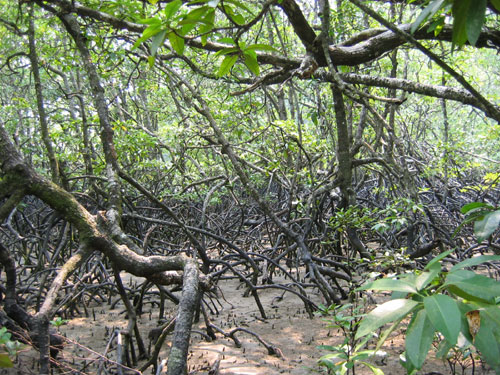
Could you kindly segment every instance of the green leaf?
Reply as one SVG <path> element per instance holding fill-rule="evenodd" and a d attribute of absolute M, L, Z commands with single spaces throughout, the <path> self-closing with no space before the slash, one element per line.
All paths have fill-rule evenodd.
<path fill-rule="evenodd" d="M 413 364 L 415 368 L 420 369 L 422 366 L 426 358 L 434 337 L 434 328 L 427 316 L 426 310 L 422 309 L 415 314 L 407 329 L 405 345 L 406 347 L 406 357 Z"/>
<path fill-rule="evenodd" d="M 156 24 L 146 28 L 143 32 L 142 36 L 135 42 L 132 48 L 133 51 L 136 48 L 142 43 L 147 40 L 161 31 L 162 31 L 161 25 Z"/>
<path fill-rule="evenodd" d="M 474 344 L 476 348 L 480 351 L 483 357 L 490 366 L 494 369 L 497 374 L 500 372 L 500 351 L 499 344 L 494 334 L 494 330 L 499 327 L 492 321 L 481 311 L 480 315 L 481 317 L 481 324 L 480 329 L 475 338 Z"/>
<path fill-rule="evenodd" d="M 215 57 L 219 56 L 220 55 L 225 55 L 236 52 L 239 52 L 239 48 L 237 47 L 232 47 L 228 48 L 224 48 L 220 50 L 215 53 Z"/>
<path fill-rule="evenodd" d="M 141 19 L 137 21 L 137 23 L 142 24 L 147 24 L 151 26 L 154 25 L 161 26 L 162 23 L 160 19 L 158 18 L 150 18 L 146 19 Z"/>
<path fill-rule="evenodd" d="M 445 0 L 434 0 L 421 12 L 417 18 L 413 23 L 410 30 L 412 34 L 413 33 L 419 28 L 419 27 L 427 18 L 432 17 L 442 8 L 444 1 Z"/>
<path fill-rule="evenodd" d="M 182 55 L 184 50 L 184 39 L 176 34 L 172 31 L 167 34 L 168 38 L 172 47 L 175 51 L 177 54 Z"/>
<path fill-rule="evenodd" d="M 202 26 L 200 28 L 200 33 L 206 33 L 210 31 L 214 26 L 215 16 L 215 11 L 214 9 L 210 9 L 206 14 L 203 20 Z"/>
<path fill-rule="evenodd" d="M 229 37 L 223 37 L 225 38 L 221 38 L 217 40 L 217 42 L 227 44 L 235 45 L 235 42 L 233 38 Z"/>
<path fill-rule="evenodd" d="M 457 270 L 478 265 L 487 262 L 500 260 L 500 255 L 485 255 L 481 256 L 470 258 L 455 265 L 450 269 L 450 272 L 453 272 Z"/>
<path fill-rule="evenodd" d="M 496 305 L 484 308 L 481 312 L 482 315 L 486 315 L 497 327 L 500 327 L 500 306 Z"/>
<path fill-rule="evenodd" d="M 213 11 L 211 7 L 205 6 L 201 6 L 203 7 L 196 8 L 187 14 L 177 25 L 182 26 L 181 35 L 186 35 L 198 24 L 206 24 L 205 16 L 208 11 Z M 213 27 L 213 24 L 210 25 Z"/>
<path fill-rule="evenodd" d="M 224 59 L 221 64 L 221 65 L 217 74 L 218 77 L 221 77 L 229 73 L 229 72 L 238 59 L 238 55 L 229 55 L 224 58 Z"/>
<path fill-rule="evenodd" d="M 361 363 L 370 369 L 374 375 L 384 375 L 384 373 L 381 369 L 377 367 L 372 364 L 368 363 L 369 362 L 360 361 L 360 363 Z"/>
<path fill-rule="evenodd" d="M 257 76 L 260 74 L 260 68 L 255 53 L 244 53 L 244 62 L 248 69 Z"/>
<path fill-rule="evenodd" d="M 469 211 L 480 208 L 485 208 L 492 209 L 494 208 L 490 205 L 482 202 L 473 202 L 463 206 L 460 211 L 462 212 L 460 213 L 467 214 Z"/>
<path fill-rule="evenodd" d="M 226 0 L 223 2 L 228 3 L 230 3 L 234 5 L 238 8 L 240 8 L 244 10 L 250 14 L 253 15 L 253 12 L 246 6 L 241 2 L 236 0 Z"/>
<path fill-rule="evenodd" d="M 372 282 L 366 284 L 356 289 L 357 290 L 368 290 L 389 291 L 396 291 L 410 293 L 416 293 L 417 291 L 416 287 L 400 279 L 382 278 L 384 279 L 379 279 Z"/>
<path fill-rule="evenodd" d="M 7 354 L 4 353 L 0 353 L 0 368 L 11 368 L 13 367 L 13 363 Z"/>
<path fill-rule="evenodd" d="M 491 2 L 495 8 L 499 11 L 500 11 L 500 0 L 491 0 Z"/>
<path fill-rule="evenodd" d="M 467 40 L 466 24 L 469 10 L 472 0 L 462 0 L 453 2 L 452 13 L 454 18 L 453 27 L 453 31 L 452 40 L 453 44 L 458 46 L 462 46 Z"/>
<path fill-rule="evenodd" d="M 443 286 L 447 287 L 454 286 L 468 295 L 462 297 L 474 300 L 475 297 L 483 300 L 490 301 L 494 299 L 495 297 L 500 295 L 500 282 L 485 276 L 477 274 L 474 272 L 466 270 L 459 270 L 449 273 Z M 452 289 L 453 292 L 460 295 L 459 291 Z"/>
<path fill-rule="evenodd" d="M 276 49 L 269 45 L 265 44 L 254 44 L 250 45 L 245 48 L 245 51 L 250 50 L 267 51 L 278 52 Z"/>
<path fill-rule="evenodd" d="M 496 210 L 485 215 L 483 219 L 475 222 L 474 228 L 474 232 L 477 238 L 478 243 L 480 243 L 486 239 L 497 229 L 500 224 L 500 210 Z"/>
<path fill-rule="evenodd" d="M 154 67 L 155 60 L 155 56 L 148 56 L 148 59 L 147 57 L 149 67 L 152 68 Z"/>
<path fill-rule="evenodd" d="M 377 307 L 368 314 L 361 322 L 356 333 L 355 339 L 358 339 L 368 334 L 373 332 L 385 324 L 402 318 L 407 315 L 419 305 L 419 302 L 407 299 L 395 299 L 387 302 Z"/>
<path fill-rule="evenodd" d="M 445 338 L 451 343 L 456 344 L 461 325 L 461 316 L 456 302 L 449 296 L 441 294 L 437 294 L 431 296 L 425 297 L 423 301 L 427 315 L 436 330 L 442 333 Z"/>
<path fill-rule="evenodd" d="M 167 4 L 164 10 L 164 15 L 166 19 L 166 20 L 170 20 L 180 8 L 182 5 L 182 0 L 175 0 Z"/>
<path fill-rule="evenodd" d="M 224 4 L 224 9 L 226 13 L 230 18 L 233 22 L 240 26 L 245 24 L 245 20 L 243 16 L 241 14 L 237 13 L 235 13 L 230 5 L 228 5 Z"/>
<path fill-rule="evenodd" d="M 466 20 L 466 30 L 468 39 L 471 45 L 475 45 L 478 39 L 481 32 L 482 27 L 484 23 L 487 4 L 487 0 L 476 0 L 471 3 L 468 16 Z"/>
<path fill-rule="evenodd" d="M 165 36 L 167 32 L 167 30 L 164 30 L 153 36 L 152 42 L 150 48 L 150 54 L 153 56 L 155 56 L 158 49 L 160 45 L 162 45 L 165 39 Z"/>
<path fill-rule="evenodd" d="M 450 250 L 444 252 L 433 258 L 424 268 L 424 270 L 430 270 L 433 265 L 441 260 L 450 254 L 454 252 L 454 249 L 450 249 Z"/>
<path fill-rule="evenodd" d="M 429 284 L 431 282 L 436 278 L 441 271 L 441 266 L 439 262 L 435 262 L 431 267 L 429 267 L 430 272 L 423 272 L 416 278 L 415 282 L 415 286 L 418 291 L 420 291 L 426 288 Z"/>

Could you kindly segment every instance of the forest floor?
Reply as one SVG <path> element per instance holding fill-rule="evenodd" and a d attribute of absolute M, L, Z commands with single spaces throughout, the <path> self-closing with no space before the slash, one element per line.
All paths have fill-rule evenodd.
<path fill-rule="evenodd" d="M 259 290 L 259 296 L 269 319 L 262 319 L 253 297 L 244 297 L 244 286 L 236 280 L 227 280 L 219 283 L 220 289 L 220 297 L 216 303 L 219 313 L 210 315 L 212 323 L 227 332 L 236 327 L 245 328 L 259 335 L 263 340 L 279 349 L 283 355 L 279 357 L 275 355 L 268 355 L 266 348 L 253 336 L 242 331 L 236 334 L 243 345 L 238 349 L 232 341 L 217 333 L 217 340 L 208 342 L 199 334 L 193 331 L 188 362 L 188 373 L 200 375 L 210 374 L 233 375 L 275 375 L 282 374 L 301 375 L 327 373 L 318 367 L 317 360 L 327 352 L 316 347 L 320 345 L 337 345 L 343 342 L 343 335 L 338 329 L 328 328 L 328 323 L 318 316 L 310 320 L 301 300 L 297 296 L 274 289 Z M 77 317 L 69 319 L 68 323 L 59 327 L 59 331 L 70 340 L 80 345 L 67 343 L 60 359 L 68 368 L 58 373 L 67 374 L 99 374 L 97 363 L 99 362 L 100 354 L 104 353 L 111 333 L 118 328 L 125 328 L 127 324 L 123 306 L 120 301 L 112 310 L 109 305 L 94 307 L 90 317 Z M 374 363 L 387 375 L 406 374 L 399 362 L 399 356 L 404 350 L 404 329 L 398 329 L 390 338 L 382 348 L 388 355 Z M 0 374 L 17 375 L 37 374 L 36 353 L 32 350 L 21 354 L 14 369 L 0 371 Z M 146 345 L 148 344 L 148 332 L 152 329 L 158 327 L 158 305 L 144 304 L 142 316 L 137 320 Z M 448 363 L 434 359 L 430 352 L 430 359 L 419 374 L 453 374 Z M 474 372 L 470 365 L 465 370 L 457 361 L 455 374 L 494 374 L 482 368 L 478 360 Z M 357 375 L 372 374 L 368 368 L 361 366 L 355 368 Z M 100 374 L 116 374 L 116 366 L 107 364 L 107 369 Z M 169 301 L 167 317 L 172 317 L 175 313 L 175 306 Z M 165 345 L 160 355 L 160 360 L 168 357 L 169 346 Z M 203 331 L 204 323 L 200 322 L 192 329 Z M 115 350 L 111 350 L 108 356 L 112 361 L 116 359 Z M 313 296 L 317 303 L 321 303 L 321 296 Z M 218 372 L 214 372 L 215 362 L 219 362 Z M 153 374 L 151 367 L 143 374 Z M 134 373 L 125 370 L 124 374 Z"/>

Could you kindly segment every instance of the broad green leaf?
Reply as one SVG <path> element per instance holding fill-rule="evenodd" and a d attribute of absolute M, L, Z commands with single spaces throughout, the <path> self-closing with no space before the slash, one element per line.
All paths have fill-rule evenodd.
<path fill-rule="evenodd" d="M 491 321 L 495 325 L 500 328 L 500 306 L 498 306 L 494 305 L 494 306 L 487 307 L 480 311 L 482 316 L 484 315 L 488 317 Z"/>
<path fill-rule="evenodd" d="M 206 13 L 206 14 L 203 20 L 202 26 L 200 28 L 200 33 L 205 33 L 209 31 L 213 28 L 214 24 L 215 16 L 215 10 L 211 9 Z"/>
<path fill-rule="evenodd" d="M 245 20 L 243 16 L 241 14 L 237 13 L 234 12 L 232 7 L 230 5 L 224 4 L 224 9 L 226 13 L 230 18 L 232 21 L 238 25 L 243 25 L 245 24 Z"/>
<path fill-rule="evenodd" d="M 235 42 L 233 38 L 229 37 L 223 37 L 225 38 L 221 38 L 217 40 L 217 42 L 226 44 L 230 44 L 235 45 Z"/>
<path fill-rule="evenodd" d="M 416 293 L 417 291 L 416 287 L 407 283 L 404 280 L 398 279 L 382 278 L 384 279 L 378 279 L 372 282 L 370 282 L 356 289 L 357 290 L 368 290 L 389 291 L 396 291 L 410 293 Z"/>
<path fill-rule="evenodd" d="M 471 45 L 475 45 L 478 39 L 481 32 L 482 27 L 484 23 L 487 4 L 487 0 L 475 0 L 471 4 L 466 22 L 466 26 L 467 36 L 469 41 Z"/>
<path fill-rule="evenodd" d="M 215 57 L 219 56 L 220 55 L 225 55 L 236 52 L 239 52 L 239 48 L 235 47 L 230 47 L 232 48 L 224 48 L 220 50 L 215 53 Z"/>
<path fill-rule="evenodd" d="M 436 330 L 442 333 L 445 338 L 451 343 L 456 344 L 461 325 L 461 315 L 456 302 L 449 296 L 441 294 L 437 294 L 431 296 L 425 297 L 423 301 L 425 310 L 430 321 Z"/>
<path fill-rule="evenodd" d="M 495 8 L 499 11 L 500 11 L 500 0 L 491 0 L 491 2 Z"/>
<path fill-rule="evenodd" d="M 229 72 L 238 59 L 238 55 L 229 55 L 224 58 L 224 59 L 221 64 L 221 65 L 217 74 L 218 77 L 221 77 L 229 73 Z"/>
<path fill-rule="evenodd" d="M 477 237 L 478 244 L 479 243 L 488 238 L 500 225 L 500 210 L 496 210 L 485 215 L 483 219 L 475 222 L 474 228 L 474 232 Z"/>
<path fill-rule="evenodd" d="M 496 338 L 494 334 L 494 330 L 499 328 L 496 324 L 490 320 L 488 316 L 484 315 L 481 311 L 481 324 L 480 329 L 475 338 L 474 344 L 476 348 L 480 351 L 483 357 L 490 366 L 494 369 L 497 374 L 500 373 L 500 352 L 499 343 Z"/>
<path fill-rule="evenodd" d="M 415 301 L 406 299 L 395 299 L 387 302 L 377 307 L 366 316 L 362 320 L 357 330 L 355 338 L 358 339 L 370 333 L 374 332 L 379 328 L 387 323 L 400 319 L 407 315 L 417 307 L 420 303 Z"/>
<path fill-rule="evenodd" d="M 500 260 L 500 255 L 485 255 L 481 256 L 470 258 L 455 265 L 450 269 L 450 272 L 453 272 L 459 269 L 463 269 L 463 268 L 475 266 L 483 263 L 492 261 L 496 261 Z"/>
<path fill-rule="evenodd" d="M 160 45 L 162 45 L 165 39 L 165 36 L 167 32 L 167 30 L 164 30 L 153 36 L 150 48 L 150 54 L 153 56 L 155 56 L 158 49 Z"/>
<path fill-rule="evenodd" d="M 142 24 L 152 25 L 156 25 L 161 26 L 162 23 L 160 19 L 156 18 L 149 18 L 147 19 L 141 19 L 137 21 L 137 23 Z"/>
<path fill-rule="evenodd" d="M 454 252 L 454 249 L 450 249 L 450 250 L 444 252 L 433 258 L 424 268 L 424 270 L 429 270 L 433 265 L 441 260 L 450 254 Z"/>
<path fill-rule="evenodd" d="M 278 52 L 276 49 L 269 45 L 265 44 L 253 44 L 248 46 L 245 48 L 245 52 L 246 50 L 250 50 L 267 51 Z"/>
<path fill-rule="evenodd" d="M 203 7 L 196 8 L 189 12 L 185 17 L 186 20 L 200 21 L 204 18 L 205 14 L 209 11 L 213 11 L 210 7 L 206 6 L 201 6 Z"/>
<path fill-rule="evenodd" d="M 170 20 L 180 8 L 182 5 L 182 0 L 175 0 L 167 4 L 164 10 L 164 15 L 166 19 L 166 20 Z"/>
<path fill-rule="evenodd" d="M 175 51 L 177 53 L 182 56 L 184 49 L 184 39 L 176 34 L 174 34 L 176 33 L 172 31 L 167 34 L 168 38 L 172 47 Z"/>
<path fill-rule="evenodd" d="M 441 271 L 441 267 L 440 263 L 436 262 L 428 268 L 430 272 L 423 272 L 419 275 L 418 276 L 415 281 L 415 286 L 418 291 L 420 291 L 427 287 L 438 275 Z"/>
<path fill-rule="evenodd" d="M 415 368 L 420 369 L 422 366 L 426 358 L 434 337 L 434 328 L 427 316 L 426 310 L 422 309 L 415 314 L 407 329 L 405 345 L 406 349 L 406 356 L 409 361 L 411 361 Z"/>
<path fill-rule="evenodd" d="M 351 361 L 356 361 L 360 360 L 367 359 L 374 355 L 374 351 L 372 350 L 363 350 L 359 351 L 355 351 L 350 358 Z"/>
<path fill-rule="evenodd" d="M 259 65 L 254 52 L 254 54 L 248 53 L 244 53 L 244 62 L 248 69 L 257 76 L 260 74 L 260 70 Z"/>
<path fill-rule="evenodd" d="M 244 10 L 252 15 L 253 15 L 253 12 L 246 6 L 242 2 L 235 0 L 226 0 L 223 2 L 228 3 L 230 3 L 234 5 L 238 8 L 240 8 Z"/>
<path fill-rule="evenodd" d="M 149 67 L 152 68 L 154 67 L 155 60 L 155 56 L 148 56 L 147 60 L 148 60 Z"/>
<path fill-rule="evenodd" d="M 204 19 L 205 22 L 200 26 L 199 31 L 202 35 L 201 38 L 203 46 L 204 45 L 206 44 L 208 36 L 207 33 L 212 30 L 214 26 L 215 16 L 215 11 L 214 9 L 210 9 L 207 13 Z"/>
<path fill-rule="evenodd" d="M 451 285 L 463 291 L 469 295 L 475 297 L 488 301 L 493 300 L 495 297 L 500 295 L 500 282 L 485 276 L 477 274 L 474 272 L 466 270 L 457 270 L 448 274 L 444 286 L 447 287 Z M 458 292 L 453 289 L 454 294 Z"/>
<path fill-rule="evenodd" d="M 413 23 L 410 30 L 413 34 L 425 20 L 430 17 L 431 17 L 438 12 L 437 11 L 441 9 L 444 2 L 444 0 L 434 0 L 421 12 L 417 18 Z"/>
<path fill-rule="evenodd" d="M 146 28 L 143 32 L 142 36 L 135 42 L 132 48 L 132 50 L 136 48 L 142 43 L 150 38 L 155 35 L 162 31 L 161 25 L 156 24 Z"/>
<path fill-rule="evenodd" d="M 13 367 L 13 363 L 7 354 L 4 353 L 0 353 L 0 368 L 11 368 Z"/>
<path fill-rule="evenodd" d="M 466 214 L 470 211 L 480 208 L 494 208 L 490 205 L 482 202 L 473 202 L 463 206 L 460 211 L 462 212 L 460 213 Z"/>
<path fill-rule="evenodd" d="M 182 26 L 182 30 L 181 35 L 186 35 L 198 24 L 204 23 L 208 22 L 204 18 L 208 10 L 212 11 L 212 8 L 205 6 L 201 6 L 203 7 L 196 8 L 187 14 L 177 25 Z"/>
<path fill-rule="evenodd" d="M 453 2 L 452 11 L 454 20 L 453 25 L 453 29 L 452 40 L 453 44 L 458 46 L 462 46 L 467 40 L 466 24 L 470 6 L 473 0 L 462 0 Z"/>

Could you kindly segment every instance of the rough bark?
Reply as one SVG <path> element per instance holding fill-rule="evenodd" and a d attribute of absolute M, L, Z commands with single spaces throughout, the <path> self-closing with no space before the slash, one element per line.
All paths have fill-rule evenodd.
<path fill-rule="evenodd" d="M 184 375 L 187 370 L 187 358 L 191 329 L 194 313 L 197 307 L 199 290 L 198 275 L 198 270 L 195 262 L 187 262 L 184 268 L 184 278 L 182 294 L 177 313 L 173 341 L 167 364 L 168 368 L 167 375 Z"/>

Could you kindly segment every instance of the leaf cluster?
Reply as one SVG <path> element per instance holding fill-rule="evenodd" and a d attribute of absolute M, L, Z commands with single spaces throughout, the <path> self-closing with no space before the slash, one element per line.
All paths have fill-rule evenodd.
<path fill-rule="evenodd" d="M 357 340 L 371 333 L 391 322 L 391 325 L 385 332 L 391 332 L 406 318 L 410 318 L 405 340 L 406 358 L 404 365 L 410 375 L 423 366 L 436 333 L 443 337 L 436 356 L 444 358 L 453 347 L 464 349 L 473 346 L 480 352 L 485 360 L 496 372 L 500 371 L 500 308 L 497 303 L 500 292 L 500 282 L 472 271 L 465 269 L 487 262 L 500 260 L 500 255 L 487 255 L 468 259 L 452 267 L 449 272 L 442 270 L 442 259 L 454 250 L 449 250 L 435 258 L 420 272 L 400 275 L 390 278 L 379 279 L 368 283 L 357 290 L 392 291 L 392 299 L 380 305 L 370 312 L 361 322 L 356 334 Z M 387 338 L 388 334 L 382 334 L 378 347 Z M 477 318 L 474 320 L 469 319 L 473 314 Z"/>
<path fill-rule="evenodd" d="M 452 42 L 459 47 L 464 45 L 467 41 L 472 45 L 476 44 L 485 21 L 488 0 L 431 0 L 422 11 L 412 25 L 411 32 L 415 32 L 425 21 L 431 20 L 428 30 L 429 32 L 433 31 L 437 35 L 442 30 L 446 17 L 451 15 L 453 18 L 453 31 Z M 500 0 L 492 0 L 491 3 L 496 9 L 500 11 Z"/>

